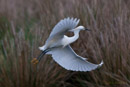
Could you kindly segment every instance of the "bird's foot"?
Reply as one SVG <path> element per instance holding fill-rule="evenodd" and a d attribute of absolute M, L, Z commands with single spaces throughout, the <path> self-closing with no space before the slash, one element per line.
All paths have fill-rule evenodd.
<path fill-rule="evenodd" d="M 32 63 L 35 65 L 39 63 L 37 62 L 39 62 L 37 58 L 33 58 L 31 62 Z"/>

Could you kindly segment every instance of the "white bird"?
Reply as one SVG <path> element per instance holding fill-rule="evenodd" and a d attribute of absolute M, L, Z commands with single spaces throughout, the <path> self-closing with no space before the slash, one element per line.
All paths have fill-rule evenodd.
<path fill-rule="evenodd" d="M 38 59 L 40 62 L 41 57 L 45 54 L 51 54 L 53 58 L 59 65 L 68 70 L 75 71 L 90 71 L 95 69 L 101 66 L 102 66 L 103 62 L 103 61 L 99 64 L 94 64 L 87 61 L 86 58 L 84 58 L 76 54 L 72 48 L 71 49 L 70 44 L 74 42 L 79 38 L 79 34 L 80 30 L 87 30 L 89 29 L 85 29 L 84 26 L 80 26 L 76 27 L 78 24 L 80 20 L 76 18 L 75 19 L 73 18 L 69 18 L 69 17 L 64 19 L 59 22 L 58 23 L 53 29 L 48 39 L 46 40 L 45 45 L 44 45 L 38 49 L 42 50 L 42 52 L 39 57 L 31 61 L 35 64 L 38 63 Z M 65 33 L 67 32 L 74 32 L 74 36 L 70 37 L 66 36 Z"/>

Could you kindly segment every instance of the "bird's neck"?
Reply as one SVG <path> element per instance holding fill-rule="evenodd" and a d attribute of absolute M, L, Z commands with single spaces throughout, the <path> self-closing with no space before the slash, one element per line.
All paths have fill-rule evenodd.
<path fill-rule="evenodd" d="M 76 30 L 75 32 L 74 30 L 74 36 L 70 37 L 69 38 L 69 43 L 73 43 L 74 42 L 79 38 L 79 34 L 80 30 Z"/>

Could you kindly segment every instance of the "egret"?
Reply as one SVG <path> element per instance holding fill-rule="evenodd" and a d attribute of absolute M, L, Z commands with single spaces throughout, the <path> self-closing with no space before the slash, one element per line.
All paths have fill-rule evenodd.
<path fill-rule="evenodd" d="M 50 37 L 46 40 L 45 45 L 44 45 L 41 47 L 38 48 L 42 51 L 41 53 L 38 57 L 33 59 L 32 62 L 33 64 L 37 64 L 41 59 L 43 55 L 47 54 L 51 54 L 53 59 L 61 66 L 66 69 L 68 70 L 75 71 L 90 71 L 102 66 L 103 62 L 103 60 L 100 64 L 96 64 L 90 63 L 91 62 L 87 61 L 87 58 L 82 57 L 76 54 L 72 48 L 71 48 L 70 44 L 74 42 L 79 38 L 79 34 L 80 30 L 88 30 L 90 29 L 86 29 L 84 26 L 80 26 L 76 27 L 78 24 L 80 20 L 76 18 L 71 18 L 67 17 L 69 18 L 65 18 L 56 24 L 49 36 Z M 68 32 L 73 32 L 74 34 L 74 36 L 70 37 L 66 36 L 65 33 Z"/>

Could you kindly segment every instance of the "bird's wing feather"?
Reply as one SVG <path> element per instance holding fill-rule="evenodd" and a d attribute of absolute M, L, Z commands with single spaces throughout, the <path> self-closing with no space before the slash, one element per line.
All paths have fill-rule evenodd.
<path fill-rule="evenodd" d="M 74 29 L 78 24 L 80 20 L 76 18 L 75 19 L 73 18 L 68 18 L 70 17 L 66 18 L 57 23 L 50 34 L 50 36 L 57 35 L 55 34 L 64 35 L 64 33 L 68 31 L 69 30 Z"/>
<path fill-rule="evenodd" d="M 68 70 L 77 71 L 90 71 L 95 69 L 99 67 L 104 63 L 102 62 L 99 64 L 93 64 L 89 62 L 82 57 L 77 55 L 69 45 L 64 48 L 56 48 L 50 51 L 48 54 L 52 54 L 53 59 L 60 65 L 64 68 Z"/>

